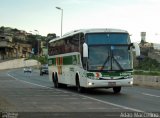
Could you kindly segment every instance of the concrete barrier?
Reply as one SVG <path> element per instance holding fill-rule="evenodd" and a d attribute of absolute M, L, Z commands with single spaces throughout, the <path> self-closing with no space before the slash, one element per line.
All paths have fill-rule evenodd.
<path fill-rule="evenodd" d="M 134 85 L 147 86 L 151 87 L 160 88 L 160 76 L 153 76 L 139 75 L 134 75 Z"/>
<path fill-rule="evenodd" d="M 38 65 L 38 61 L 36 60 L 24 60 L 24 58 L 20 58 L 22 59 L 16 59 L 3 62 L 0 63 L 0 70 L 8 69 L 19 68 L 27 66 L 37 66 Z"/>

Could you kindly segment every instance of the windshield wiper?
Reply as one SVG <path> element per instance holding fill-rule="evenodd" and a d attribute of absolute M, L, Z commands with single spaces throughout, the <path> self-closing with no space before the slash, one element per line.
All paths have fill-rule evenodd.
<path fill-rule="evenodd" d="M 105 65 L 109 60 L 110 56 L 108 56 L 103 65 L 101 68 L 101 70 L 103 70 Z"/>
<path fill-rule="evenodd" d="M 111 59 L 111 71 L 112 69 L 112 58 L 114 60 L 120 69 L 121 70 L 125 70 L 123 68 L 119 63 L 114 57 L 112 54 Z M 101 70 L 103 70 L 105 66 L 105 65 L 109 60 L 110 56 L 108 56 L 103 65 L 101 68 Z"/>
<path fill-rule="evenodd" d="M 112 59 L 116 62 L 120 69 L 120 70 L 124 70 L 117 60 L 115 59 L 113 55 L 112 54 Z M 111 61 L 111 63 L 112 63 L 112 62 Z"/>

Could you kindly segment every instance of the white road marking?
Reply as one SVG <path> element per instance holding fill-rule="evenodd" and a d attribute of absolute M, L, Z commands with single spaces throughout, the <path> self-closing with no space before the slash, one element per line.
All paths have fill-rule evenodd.
<path fill-rule="evenodd" d="M 94 107 L 91 108 L 87 108 L 90 109 L 94 109 L 95 111 L 95 109 L 99 110 L 103 110 L 107 108 L 101 107 L 92 108 Z"/>
<path fill-rule="evenodd" d="M 141 93 L 144 95 L 154 97 L 158 97 L 159 99 L 160 96 L 147 93 Z"/>
<path fill-rule="evenodd" d="M 52 88 L 41 85 L 29 82 L 22 80 L 20 80 L 13 76 L 8 73 L 8 77 L 9 76 L 13 78 L 18 81 L 21 81 L 25 83 L 30 84 L 37 86 L 44 87 L 42 88 L 52 89 Z"/>
<path fill-rule="evenodd" d="M 111 105 L 117 107 L 129 110 L 136 112 L 144 112 L 144 111 L 137 109 L 129 107 L 124 106 L 109 102 L 101 100 L 87 96 L 83 95 L 81 95 L 71 92 L 72 93 L 83 97 L 86 98 L 97 101 L 102 103 Z M 45 88 L 52 89 L 54 88 L 44 86 L 37 84 L 29 82 L 22 80 L 20 80 L 16 78 L 8 73 L 8 77 L 9 76 L 19 81 L 21 81 L 25 83 L 31 84 L 37 86 L 38 86 Z M 63 92 L 65 91 L 63 90 L 58 90 Z"/>
<path fill-rule="evenodd" d="M 83 95 L 80 96 L 82 96 L 96 101 L 107 104 L 118 107 L 125 109 L 126 109 L 137 112 L 144 112 L 144 111 L 137 109 L 132 108 L 120 105 L 113 103 L 101 100 L 87 96 Z"/>
<path fill-rule="evenodd" d="M 78 99 L 80 98 L 75 98 L 69 97 L 71 98 L 65 98 L 63 99 L 67 99 L 74 100 Z"/>

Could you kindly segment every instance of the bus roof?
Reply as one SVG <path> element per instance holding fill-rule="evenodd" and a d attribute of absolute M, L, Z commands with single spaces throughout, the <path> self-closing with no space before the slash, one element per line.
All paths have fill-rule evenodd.
<path fill-rule="evenodd" d="M 59 37 L 55 38 L 48 42 L 50 43 L 58 40 L 61 39 L 71 36 L 72 36 L 79 33 L 85 33 L 83 34 L 90 33 L 129 33 L 125 30 L 117 29 L 105 28 L 97 29 L 99 28 L 95 29 L 81 29 L 72 31 L 65 34 L 61 37 Z"/>

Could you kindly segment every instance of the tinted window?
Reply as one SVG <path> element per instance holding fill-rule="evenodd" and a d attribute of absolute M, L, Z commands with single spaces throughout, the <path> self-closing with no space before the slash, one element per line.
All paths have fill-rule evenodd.
<path fill-rule="evenodd" d="M 104 44 L 128 44 L 130 43 L 129 36 L 127 33 L 95 33 L 97 34 L 93 33 L 95 34 L 87 34 L 86 37 L 88 45 Z"/>
<path fill-rule="evenodd" d="M 82 37 L 82 35 L 81 34 L 77 34 L 71 37 L 69 37 L 59 40 L 56 41 L 51 43 L 49 47 L 49 55 L 55 55 L 68 53 L 75 52 L 80 52 L 78 51 L 82 49 L 79 47 L 80 41 L 80 40 Z"/>

